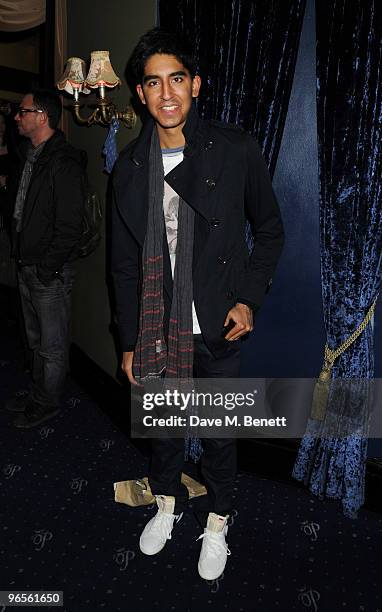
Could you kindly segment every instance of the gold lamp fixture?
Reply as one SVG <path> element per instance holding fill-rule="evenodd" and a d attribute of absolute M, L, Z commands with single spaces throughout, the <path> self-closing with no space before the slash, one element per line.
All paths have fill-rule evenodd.
<path fill-rule="evenodd" d="M 113 119 L 121 120 L 129 128 L 134 127 L 136 120 L 136 115 L 132 107 L 128 106 L 125 110 L 119 111 L 113 102 L 106 97 L 105 92 L 107 87 L 113 89 L 122 83 L 114 71 L 109 58 L 109 51 L 93 51 L 91 54 L 91 61 L 89 71 L 85 78 L 86 66 L 85 61 L 77 57 L 71 57 L 67 61 L 65 70 L 60 80 L 57 84 L 57 89 L 65 91 L 74 96 L 73 109 L 76 120 L 79 124 L 90 126 L 94 124 L 109 126 Z M 98 90 L 97 104 L 93 112 L 86 118 L 82 117 L 80 112 L 81 106 L 79 100 L 79 93 L 87 95 L 96 89 Z"/>

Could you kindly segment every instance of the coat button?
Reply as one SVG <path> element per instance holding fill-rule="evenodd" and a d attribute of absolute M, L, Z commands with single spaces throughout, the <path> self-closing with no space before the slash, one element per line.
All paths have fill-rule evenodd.
<path fill-rule="evenodd" d="M 212 218 L 210 221 L 210 226 L 213 227 L 219 227 L 221 224 L 221 220 L 217 218 Z"/>
<path fill-rule="evenodd" d="M 204 147 L 206 151 L 207 150 L 211 150 L 211 149 L 213 145 L 213 141 L 211 140 L 207 142 L 206 142 Z"/>
<path fill-rule="evenodd" d="M 228 261 L 224 258 L 225 257 L 219 256 L 217 260 L 219 264 L 225 265 L 227 262 Z"/>
<path fill-rule="evenodd" d="M 206 183 L 209 188 L 213 188 L 216 186 L 216 182 L 213 179 L 209 178 L 205 181 Z"/>

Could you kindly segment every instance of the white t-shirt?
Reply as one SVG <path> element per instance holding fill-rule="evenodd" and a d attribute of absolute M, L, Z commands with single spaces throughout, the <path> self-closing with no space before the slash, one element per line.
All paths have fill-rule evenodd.
<path fill-rule="evenodd" d="M 163 204 L 165 224 L 169 251 L 172 274 L 174 278 L 174 273 L 176 257 L 177 236 L 178 228 L 178 220 L 179 196 L 165 180 L 164 183 L 164 193 Z M 177 165 L 183 161 L 183 147 L 173 149 L 162 149 L 164 172 L 165 176 L 174 169 Z M 201 332 L 195 309 L 194 302 L 192 303 L 193 334 L 200 334 Z"/>

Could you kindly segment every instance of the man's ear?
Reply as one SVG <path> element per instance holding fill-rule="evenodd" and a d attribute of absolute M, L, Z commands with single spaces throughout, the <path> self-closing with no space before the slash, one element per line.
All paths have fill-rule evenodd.
<path fill-rule="evenodd" d="M 43 113 L 39 113 L 38 115 L 40 119 L 40 124 L 43 125 L 49 125 L 49 119 L 48 114 L 44 111 Z"/>
<path fill-rule="evenodd" d="M 195 76 L 192 81 L 192 97 L 197 98 L 199 94 L 199 92 L 201 85 L 201 79 L 199 75 L 195 75 Z"/>
<path fill-rule="evenodd" d="M 140 101 L 143 103 L 141 104 L 146 104 L 146 102 L 145 98 L 141 84 L 137 84 L 136 86 L 136 90 L 140 99 Z"/>

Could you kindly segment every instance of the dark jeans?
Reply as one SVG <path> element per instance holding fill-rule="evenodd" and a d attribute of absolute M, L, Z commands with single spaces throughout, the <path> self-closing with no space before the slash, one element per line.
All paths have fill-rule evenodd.
<path fill-rule="evenodd" d="M 203 452 L 201 458 L 201 472 L 205 481 L 208 495 L 197 499 L 197 505 L 201 513 L 214 512 L 221 515 L 229 514 L 232 508 L 232 495 L 237 466 L 236 439 L 202 439 Z M 181 475 L 184 463 L 184 439 L 151 439 L 152 453 L 151 468 L 149 474 L 149 482 L 153 493 L 157 495 L 164 495 L 175 496 L 176 500 L 174 513 L 178 514 L 184 510 L 188 501 L 188 490 L 181 482 Z M 222 358 L 216 359 L 211 353 L 205 344 L 201 336 L 194 336 L 194 378 L 239 378 L 240 366 L 240 349 L 236 343 L 227 347 L 227 355 Z"/>
<path fill-rule="evenodd" d="M 28 343 L 33 354 L 31 399 L 43 405 L 55 406 L 59 405 L 60 400 L 67 373 L 71 295 L 75 273 L 73 264 L 65 264 L 61 272 L 62 279 L 53 279 L 47 287 L 41 283 L 37 277 L 35 265 L 23 266 L 18 273 L 19 288 L 26 332 Z"/>

